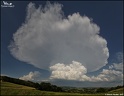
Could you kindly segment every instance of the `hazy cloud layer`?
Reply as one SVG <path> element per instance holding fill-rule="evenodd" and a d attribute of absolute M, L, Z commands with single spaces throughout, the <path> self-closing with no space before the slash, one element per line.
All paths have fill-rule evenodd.
<path fill-rule="evenodd" d="M 37 82 L 37 78 L 39 78 L 41 74 L 39 71 L 35 71 L 33 72 L 29 72 L 29 74 L 23 76 L 18 79 L 26 80 L 30 80 L 31 81 L 36 80 Z"/>
<path fill-rule="evenodd" d="M 107 64 L 107 60 L 109 56 L 109 54 L 107 46 L 107 41 L 99 35 L 100 28 L 94 23 L 86 16 L 82 16 L 78 13 L 73 13 L 72 15 L 68 15 L 67 18 L 64 18 L 62 10 L 62 5 L 60 4 L 49 4 L 49 3 L 43 8 L 40 7 L 36 9 L 34 4 L 30 3 L 27 8 L 27 14 L 25 22 L 20 27 L 13 35 L 13 40 L 9 46 L 10 51 L 13 56 L 19 60 L 22 61 L 26 62 L 35 66 L 36 67 L 45 69 L 49 69 L 49 67 L 58 63 L 63 63 L 62 66 L 66 66 L 71 67 L 67 65 L 65 65 L 70 63 L 74 60 L 75 61 L 80 62 L 79 66 L 86 68 L 88 72 L 94 71 L 97 70 Z"/>
<path fill-rule="evenodd" d="M 121 52 L 117 52 L 116 54 L 115 61 L 116 59 L 116 63 L 114 63 L 108 67 L 110 68 L 108 69 L 113 69 L 121 71 L 123 71 L 123 64 L 124 66 L 123 59 L 123 53 Z"/>
<path fill-rule="evenodd" d="M 114 69 L 123 71 L 123 63 L 118 63 L 120 64 L 114 63 L 112 64 L 114 65 L 109 66 L 109 69 L 113 69 L 114 67 Z"/>
<path fill-rule="evenodd" d="M 123 71 L 121 70 L 122 71 L 117 71 L 116 69 L 120 69 L 120 67 L 116 67 L 119 65 L 118 64 L 114 64 L 115 68 L 115 69 L 111 68 L 112 69 L 103 69 L 103 71 L 97 76 L 88 76 L 86 75 L 87 71 L 87 69 L 83 66 L 84 65 L 78 62 L 74 61 L 73 60 L 72 64 L 67 64 L 69 65 L 63 64 L 61 64 L 59 63 L 52 66 L 50 68 L 52 72 L 50 79 L 58 79 L 71 80 L 82 81 L 97 82 L 105 81 L 109 82 L 114 81 L 122 81 L 123 79 Z"/>

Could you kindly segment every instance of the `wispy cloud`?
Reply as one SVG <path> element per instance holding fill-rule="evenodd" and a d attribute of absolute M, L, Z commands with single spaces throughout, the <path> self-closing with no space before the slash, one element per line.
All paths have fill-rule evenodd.
<path fill-rule="evenodd" d="M 5 74 L 4 74 L 0 74 L 0 76 L 10 76 Z"/>
<path fill-rule="evenodd" d="M 113 68 L 117 70 L 123 70 L 123 63 L 119 63 L 119 64 L 117 63 L 113 63 L 110 67 L 109 65 L 109 69 L 113 69 Z"/>
<path fill-rule="evenodd" d="M 116 55 L 118 63 L 119 62 L 123 62 L 123 53 L 121 52 L 117 52 Z"/>

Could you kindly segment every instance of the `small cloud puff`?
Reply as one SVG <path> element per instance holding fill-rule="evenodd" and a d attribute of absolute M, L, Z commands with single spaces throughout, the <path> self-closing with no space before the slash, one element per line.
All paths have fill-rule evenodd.
<path fill-rule="evenodd" d="M 33 80 L 37 80 L 37 78 L 42 74 L 38 71 L 33 71 L 35 72 L 29 72 L 29 74 L 23 76 L 18 79 L 33 81 Z"/>

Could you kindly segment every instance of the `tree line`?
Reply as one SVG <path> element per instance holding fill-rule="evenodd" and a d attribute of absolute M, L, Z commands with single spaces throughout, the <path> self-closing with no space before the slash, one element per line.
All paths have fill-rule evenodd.
<path fill-rule="evenodd" d="M 103 87 L 89 88 L 78 88 L 74 87 L 76 88 L 70 87 L 63 87 L 63 90 L 66 92 L 73 93 L 77 93 L 90 94 L 104 93 L 105 93 L 109 92 L 113 90 L 119 89 L 120 88 L 124 88 L 124 86 L 118 86 L 114 87 Z"/>

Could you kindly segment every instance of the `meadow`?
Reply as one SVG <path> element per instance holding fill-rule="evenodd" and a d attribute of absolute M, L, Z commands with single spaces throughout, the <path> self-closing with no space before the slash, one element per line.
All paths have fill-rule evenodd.
<path fill-rule="evenodd" d="M 52 96 L 50 95 L 55 96 L 55 95 L 58 96 L 56 95 L 67 96 L 92 96 L 90 95 L 95 96 L 103 96 L 106 94 L 87 94 L 73 93 L 58 92 L 43 91 L 38 90 L 34 89 L 36 88 L 30 87 L 25 86 L 12 83 L 8 82 L 1 82 L 1 91 L 0 89 L 1 93 L 1 96 L 12 95 L 14 96 L 19 95 L 23 95 L 24 96 L 24 95 L 28 96 L 32 95 L 43 96 L 48 96 L 48 95 Z"/>

